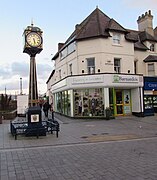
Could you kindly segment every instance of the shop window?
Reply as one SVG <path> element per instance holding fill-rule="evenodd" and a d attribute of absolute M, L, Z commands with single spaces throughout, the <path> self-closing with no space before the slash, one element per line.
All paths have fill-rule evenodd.
<path fill-rule="evenodd" d="M 93 89 L 86 89 L 74 90 L 74 115 L 77 116 L 90 116 L 88 117 L 97 116 L 104 116 L 104 108 L 103 97 L 103 93 L 102 88 L 95 88 Z"/>
<path fill-rule="evenodd" d="M 154 76 L 155 74 L 155 72 L 154 63 L 150 63 L 149 65 L 148 63 L 148 75 L 150 76 Z"/>
<path fill-rule="evenodd" d="M 113 44 L 120 45 L 120 34 L 116 34 L 118 33 L 112 35 L 114 36 L 112 37 L 113 39 Z"/>
<path fill-rule="evenodd" d="M 58 93 L 56 93 L 56 101 L 57 105 L 56 106 L 56 111 L 62 113 L 62 93 L 60 92 Z"/>
<path fill-rule="evenodd" d="M 56 93 L 55 98 L 56 96 L 56 112 L 58 112 L 63 114 L 68 115 L 70 116 L 71 112 L 70 97 L 70 91 L 62 91 L 64 92 L 60 92 Z"/>
<path fill-rule="evenodd" d="M 120 73 L 120 59 L 116 58 L 114 60 L 114 72 L 116 73 Z"/>
<path fill-rule="evenodd" d="M 150 51 L 154 52 L 155 50 L 155 46 L 156 45 L 152 44 L 150 46 Z"/>
<path fill-rule="evenodd" d="M 87 61 L 87 70 L 88 74 L 94 74 L 95 72 L 95 58 L 88 58 Z"/>
<path fill-rule="evenodd" d="M 70 94 L 70 90 L 68 90 L 67 93 L 67 115 L 70 116 L 71 114 L 71 107 Z"/>

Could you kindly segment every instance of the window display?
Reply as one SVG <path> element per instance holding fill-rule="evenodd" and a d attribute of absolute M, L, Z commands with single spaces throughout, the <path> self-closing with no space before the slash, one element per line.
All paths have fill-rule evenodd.
<path fill-rule="evenodd" d="M 89 117 L 96 116 L 104 116 L 104 112 L 103 95 L 102 90 L 101 88 L 98 88 L 94 89 L 82 89 L 74 90 L 74 116 L 91 116 Z"/>
<path fill-rule="evenodd" d="M 144 105 L 145 109 L 152 109 L 153 108 L 152 97 L 150 96 L 144 96 Z"/>
<path fill-rule="evenodd" d="M 57 109 L 56 107 L 56 112 L 62 113 L 63 114 L 71 116 L 69 115 L 71 115 L 71 111 L 70 98 L 70 91 L 62 91 L 64 92 L 60 92 L 55 94 L 56 98 L 56 102 L 57 106 L 56 105 Z"/>

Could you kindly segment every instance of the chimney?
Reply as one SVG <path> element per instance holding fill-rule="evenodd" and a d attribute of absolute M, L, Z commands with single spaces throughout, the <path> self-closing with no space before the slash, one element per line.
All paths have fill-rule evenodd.
<path fill-rule="evenodd" d="M 145 31 L 151 35 L 154 36 L 153 25 L 153 16 L 151 14 L 151 10 L 147 11 L 149 12 L 145 12 L 145 14 L 143 14 L 140 16 L 139 17 L 137 21 L 138 25 L 138 30 L 141 31 Z"/>
<path fill-rule="evenodd" d="M 58 43 L 58 52 L 64 45 L 64 43 Z"/>

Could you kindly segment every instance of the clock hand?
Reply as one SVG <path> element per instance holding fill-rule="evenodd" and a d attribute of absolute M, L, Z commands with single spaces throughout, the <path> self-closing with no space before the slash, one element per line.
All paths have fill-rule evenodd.
<path fill-rule="evenodd" d="M 33 38 L 34 44 L 36 44 L 35 38 Z"/>

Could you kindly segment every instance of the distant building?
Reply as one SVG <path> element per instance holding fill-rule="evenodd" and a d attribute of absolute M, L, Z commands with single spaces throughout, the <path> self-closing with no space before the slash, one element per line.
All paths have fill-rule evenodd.
<path fill-rule="evenodd" d="M 146 108 L 144 100 L 145 94 L 151 94 L 152 89 L 143 93 L 143 84 L 144 86 L 143 76 L 153 76 L 157 75 L 157 28 L 153 29 L 153 22 L 152 24 L 153 17 L 150 11 L 139 17 L 137 21 L 139 30 L 134 30 L 126 29 L 113 19 L 104 14 L 100 9 L 96 8 L 82 23 L 76 25 L 74 32 L 68 37 L 66 43 L 58 43 L 58 51 L 51 60 L 55 60 L 55 70 L 53 70 L 47 82 L 47 89 L 54 104 L 54 110 L 59 113 L 72 117 L 104 117 L 106 108 L 110 108 L 114 116 L 128 115 L 133 114 L 140 116 L 144 114 Z M 79 109 L 79 101 L 82 101 L 82 107 Z M 156 93 L 157 88 L 154 88 L 153 93 Z"/>

